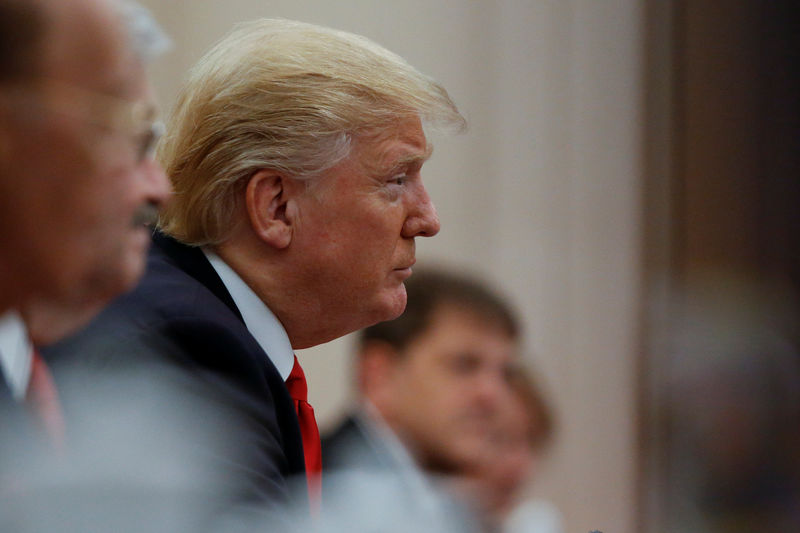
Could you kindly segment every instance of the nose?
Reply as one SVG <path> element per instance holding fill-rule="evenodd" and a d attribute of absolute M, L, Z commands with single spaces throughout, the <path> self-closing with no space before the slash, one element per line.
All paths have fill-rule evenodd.
<path fill-rule="evenodd" d="M 171 185 L 164 171 L 159 163 L 151 158 L 143 163 L 144 176 L 146 187 L 146 193 L 148 201 L 160 206 L 166 202 L 171 193 Z"/>
<path fill-rule="evenodd" d="M 440 230 L 440 223 L 438 215 L 434 206 L 424 186 L 420 184 L 420 191 L 412 201 L 413 202 L 403 226 L 402 234 L 404 238 L 425 237 L 431 237 L 437 234 Z"/>
<path fill-rule="evenodd" d="M 480 376 L 475 385 L 474 389 L 476 396 L 481 402 L 483 406 L 491 410 L 495 410 L 502 402 L 505 396 L 508 392 L 507 383 L 505 377 L 499 373 L 489 371 L 485 371 Z"/>

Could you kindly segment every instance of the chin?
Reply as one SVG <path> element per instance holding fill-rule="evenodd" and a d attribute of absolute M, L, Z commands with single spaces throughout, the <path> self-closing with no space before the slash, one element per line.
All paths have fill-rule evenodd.
<path fill-rule="evenodd" d="M 99 297 L 97 291 L 84 288 L 83 290 L 71 291 L 66 294 L 51 294 L 46 297 L 28 302 L 21 310 L 26 320 L 30 335 L 35 344 L 45 346 L 56 342 L 76 332 L 88 324 L 108 303 L 107 299 Z"/>
<path fill-rule="evenodd" d="M 385 317 L 378 321 L 388 321 L 399 317 L 405 310 L 407 302 L 407 295 L 404 284 L 401 284 L 389 297 L 386 307 Z"/>
<path fill-rule="evenodd" d="M 380 312 L 374 314 L 372 320 L 367 324 L 363 327 L 367 327 L 378 323 L 390 321 L 395 319 L 402 315 L 405 308 L 405 305 L 398 307 L 399 306 L 387 307 L 383 308 Z"/>
<path fill-rule="evenodd" d="M 400 287 L 381 293 L 377 298 L 374 296 L 369 300 L 362 296 L 360 301 L 365 302 L 369 301 L 369 305 L 364 305 L 359 308 L 359 313 L 357 326 L 349 332 L 371 326 L 378 323 L 392 320 L 400 316 L 404 311 L 406 306 L 407 298 L 405 287 L 400 284 Z"/>
<path fill-rule="evenodd" d="M 390 321 L 395 319 L 401 316 L 405 309 L 405 305 L 402 306 L 394 309 L 391 312 L 387 313 L 386 317 L 381 320 L 382 321 Z"/>
<path fill-rule="evenodd" d="M 138 282 L 145 272 L 150 241 L 149 232 L 138 232 L 136 237 L 140 237 L 144 233 L 144 239 L 137 238 L 130 243 L 119 263 L 116 267 L 118 278 L 119 292 L 126 292 L 134 287 Z"/>
<path fill-rule="evenodd" d="M 138 256 L 138 257 L 128 262 L 128 263 L 121 273 L 120 292 L 127 292 L 135 287 L 144 274 L 146 266 L 146 261 L 145 256 Z"/>
<path fill-rule="evenodd" d="M 138 251 L 129 249 L 116 263 L 106 263 L 100 268 L 95 269 L 93 275 L 87 278 L 88 283 L 84 285 L 87 298 L 93 304 L 101 308 L 120 295 L 133 289 L 144 274 L 146 264 L 145 256 Z"/>

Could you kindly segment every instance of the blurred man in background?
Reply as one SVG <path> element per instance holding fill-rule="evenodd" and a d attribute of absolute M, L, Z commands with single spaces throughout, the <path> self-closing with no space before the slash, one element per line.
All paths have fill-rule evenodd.
<path fill-rule="evenodd" d="M 490 450 L 482 459 L 483 465 L 477 477 L 476 505 L 481 511 L 490 530 L 505 533 L 559 533 L 563 531 L 560 514 L 551 503 L 540 499 L 523 498 L 523 493 L 537 474 L 541 462 L 553 436 L 554 426 L 553 414 L 540 388 L 526 368 L 519 366 L 509 376 L 510 391 L 493 425 Z"/>
<path fill-rule="evenodd" d="M 424 510 L 445 485 L 460 495 L 481 474 L 484 459 L 492 450 L 493 427 L 510 393 L 508 380 L 516 365 L 519 347 L 519 329 L 517 320 L 507 303 L 479 282 L 459 275 L 434 270 L 417 272 L 407 283 L 408 303 L 405 313 L 397 319 L 372 326 L 361 331 L 355 365 L 355 371 L 359 397 L 357 409 L 323 441 L 323 463 L 328 472 L 367 471 L 395 476 L 406 489 L 407 502 L 397 502 L 406 506 L 406 517 Z"/>

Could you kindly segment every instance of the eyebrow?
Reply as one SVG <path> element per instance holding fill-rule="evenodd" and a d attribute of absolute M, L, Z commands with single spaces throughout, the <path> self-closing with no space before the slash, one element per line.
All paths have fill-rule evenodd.
<path fill-rule="evenodd" d="M 423 153 L 407 153 L 399 157 L 391 162 L 391 165 L 386 165 L 384 168 L 387 172 L 417 164 L 421 165 L 427 161 L 432 155 L 433 151 L 433 144 L 428 142 Z"/>

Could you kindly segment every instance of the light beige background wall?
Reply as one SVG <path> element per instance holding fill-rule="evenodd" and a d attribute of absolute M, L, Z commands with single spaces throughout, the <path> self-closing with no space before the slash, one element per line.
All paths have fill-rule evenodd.
<path fill-rule="evenodd" d="M 454 139 L 434 137 L 437 152 L 424 169 L 425 179 L 444 226 L 438 237 L 418 242 L 420 264 L 435 262 L 481 274 L 506 293 L 526 318 L 526 355 L 538 366 L 559 413 L 559 433 L 554 453 L 532 492 L 552 499 L 564 513 L 567 532 L 583 532 L 593 528 L 615 533 L 634 533 L 636 435 L 635 376 L 640 274 L 640 196 L 642 19 L 640 2 L 633 0 L 370 1 L 366 0 L 143 0 L 175 40 L 175 48 L 154 67 L 157 92 L 168 109 L 189 66 L 236 22 L 262 16 L 293 18 L 363 34 L 388 47 L 443 83 L 470 121 L 470 132 Z M 309 378 L 312 402 L 323 426 L 332 424 L 345 407 L 349 396 L 349 338 L 300 353 Z"/>

